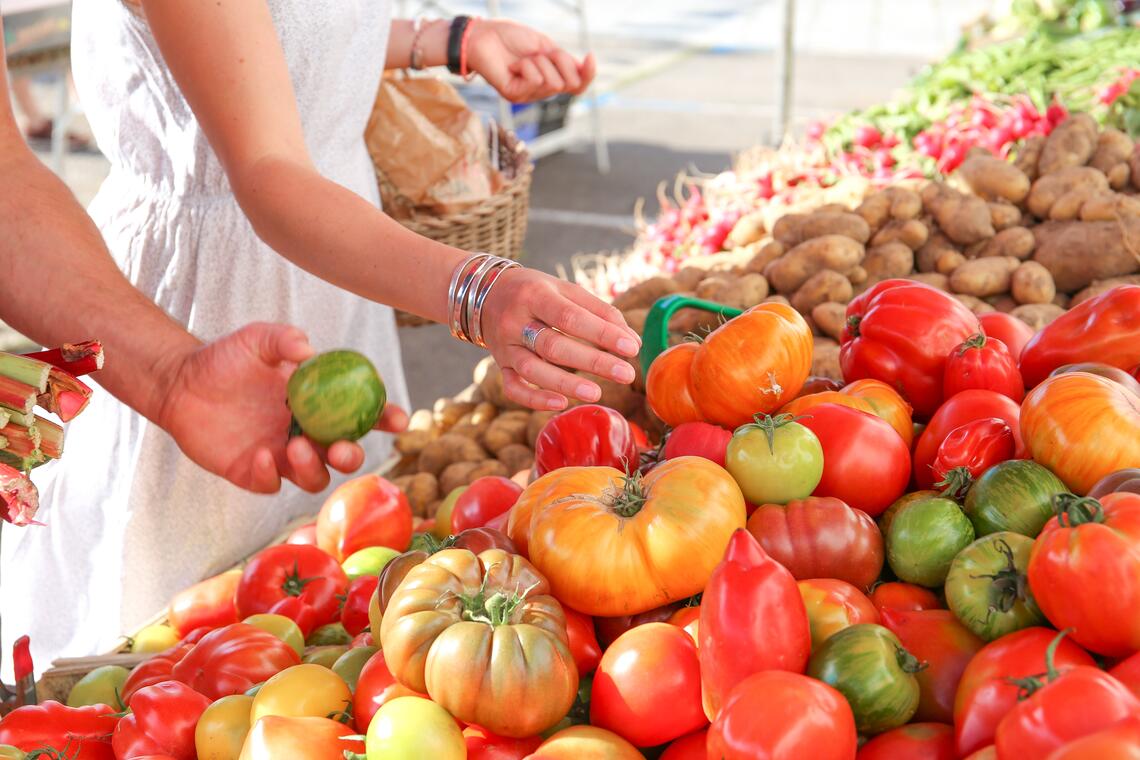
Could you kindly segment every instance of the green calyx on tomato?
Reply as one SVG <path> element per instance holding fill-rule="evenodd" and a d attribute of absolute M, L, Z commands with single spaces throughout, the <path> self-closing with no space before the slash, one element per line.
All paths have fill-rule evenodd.
<path fill-rule="evenodd" d="M 949 470 L 941 481 L 935 483 L 935 488 L 940 489 L 941 496 L 958 501 L 964 498 L 973 484 L 974 478 L 967 466 L 958 466 Z"/>
<path fill-rule="evenodd" d="M 620 492 L 612 492 L 609 497 L 610 505 L 613 512 L 622 517 L 631 518 L 641 511 L 648 498 L 640 480 L 637 476 L 628 475 L 622 479 L 622 488 Z"/>
<path fill-rule="evenodd" d="M 775 455 L 775 434 L 778 429 L 799 420 L 803 417 L 789 414 L 779 414 L 774 416 L 770 415 L 754 415 L 754 423 L 749 423 L 738 428 L 733 435 L 740 435 L 755 430 L 761 431 L 766 437 L 770 453 Z"/>
<path fill-rule="evenodd" d="M 1027 567 L 1034 540 L 1013 532 L 1002 532 L 982 537 L 961 551 L 953 562 L 946 581 L 946 597 L 948 605 L 958 619 L 972 632 L 987 642 L 1018 630 L 1044 624 L 1045 620 L 1036 603 L 1029 588 Z"/>
<path fill-rule="evenodd" d="M 1104 508 L 1097 499 L 1089 497 L 1080 497 L 1073 494 L 1058 494 L 1052 499 L 1059 525 L 1063 527 L 1073 527 L 1090 523 L 1101 523 L 1105 522 Z"/>
<path fill-rule="evenodd" d="M 1010 678 L 1009 682 L 1018 687 L 1018 701 L 1022 702 L 1049 683 L 1057 679 L 1062 674 L 1058 670 L 1055 662 L 1057 650 L 1066 636 L 1070 633 L 1072 629 L 1064 629 L 1057 634 L 1045 650 L 1045 662 L 1046 670 L 1044 674 L 1027 676 L 1020 678 Z"/>
<path fill-rule="evenodd" d="M 307 585 L 316 580 L 316 577 L 302 578 L 300 574 L 299 566 L 299 562 L 295 561 L 293 571 L 285 576 L 282 586 L 282 589 L 286 596 L 300 596 Z"/>
<path fill-rule="evenodd" d="M 468 595 L 457 595 L 463 606 L 461 617 L 464 621 L 484 623 L 495 627 L 510 624 L 516 610 L 525 600 L 528 593 L 531 589 L 524 590 L 521 594 L 516 591 L 496 591 L 489 596 L 485 596 L 485 588 L 481 588 L 478 592 Z"/>

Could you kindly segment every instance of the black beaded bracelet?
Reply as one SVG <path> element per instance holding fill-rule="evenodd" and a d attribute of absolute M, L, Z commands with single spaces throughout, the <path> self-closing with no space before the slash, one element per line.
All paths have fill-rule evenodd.
<path fill-rule="evenodd" d="M 450 72 L 457 75 L 462 75 L 462 42 L 467 27 L 472 19 L 468 16 L 462 15 L 454 18 L 451 22 L 447 45 L 447 67 Z"/>

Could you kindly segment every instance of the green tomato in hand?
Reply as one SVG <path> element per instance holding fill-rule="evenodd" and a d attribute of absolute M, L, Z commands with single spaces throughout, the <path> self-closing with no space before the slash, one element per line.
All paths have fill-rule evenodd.
<path fill-rule="evenodd" d="M 745 425 L 736 430 L 727 447 L 726 468 L 740 487 L 746 500 L 753 504 L 783 504 L 810 496 L 822 478 L 824 464 L 822 447 L 814 432 L 799 423 L 789 414 L 775 416 L 757 416 L 755 423 Z"/>

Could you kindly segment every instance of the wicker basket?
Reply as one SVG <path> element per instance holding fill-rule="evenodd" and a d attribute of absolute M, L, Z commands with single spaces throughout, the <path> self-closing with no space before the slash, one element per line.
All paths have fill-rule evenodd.
<path fill-rule="evenodd" d="M 512 132 L 495 123 L 490 131 L 492 156 L 498 155 L 499 168 L 507 181 L 495 195 L 462 211 L 442 216 L 415 214 L 410 217 L 397 220 L 407 228 L 423 236 L 465 251 L 479 251 L 517 260 L 521 254 L 526 231 L 530 192 L 533 169 L 525 146 Z M 431 323 L 423 318 L 397 310 L 398 326 L 419 326 Z M 377 170 L 378 182 L 383 186 L 387 184 L 385 176 Z"/>

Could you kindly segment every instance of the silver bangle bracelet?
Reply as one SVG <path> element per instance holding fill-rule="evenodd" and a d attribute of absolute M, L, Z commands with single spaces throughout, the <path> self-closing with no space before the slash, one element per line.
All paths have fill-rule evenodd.
<path fill-rule="evenodd" d="M 471 336 L 471 320 L 473 308 L 473 300 L 477 289 L 477 285 L 491 268 L 496 266 L 498 257 L 490 256 L 480 261 L 479 265 L 465 278 L 459 289 L 457 297 L 460 310 L 459 315 L 459 330 L 465 342 L 473 342 Z"/>
<path fill-rule="evenodd" d="M 472 321 L 473 330 L 472 337 L 475 344 L 482 348 L 488 348 L 483 338 L 482 324 L 483 306 L 490 292 L 501 275 L 508 270 L 522 267 L 517 262 L 506 260 L 499 260 L 498 267 L 491 272 L 485 286 L 479 290 L 474 303 L 474 317 Z"/>
<path fill-rule="evenodd" d="M 490 258 L 490 254 L 482 253 L 476 253 L 467 257 L 453 272 L 448 292 L 448 310 L 449 326 L 453 337 L 461 340 L 465 339 L 460 330 L 460 318 L 462 310 L 462 301 L 458 295 L 460 283 L 471 268 L 473 264 L 486 258 Z"/>

